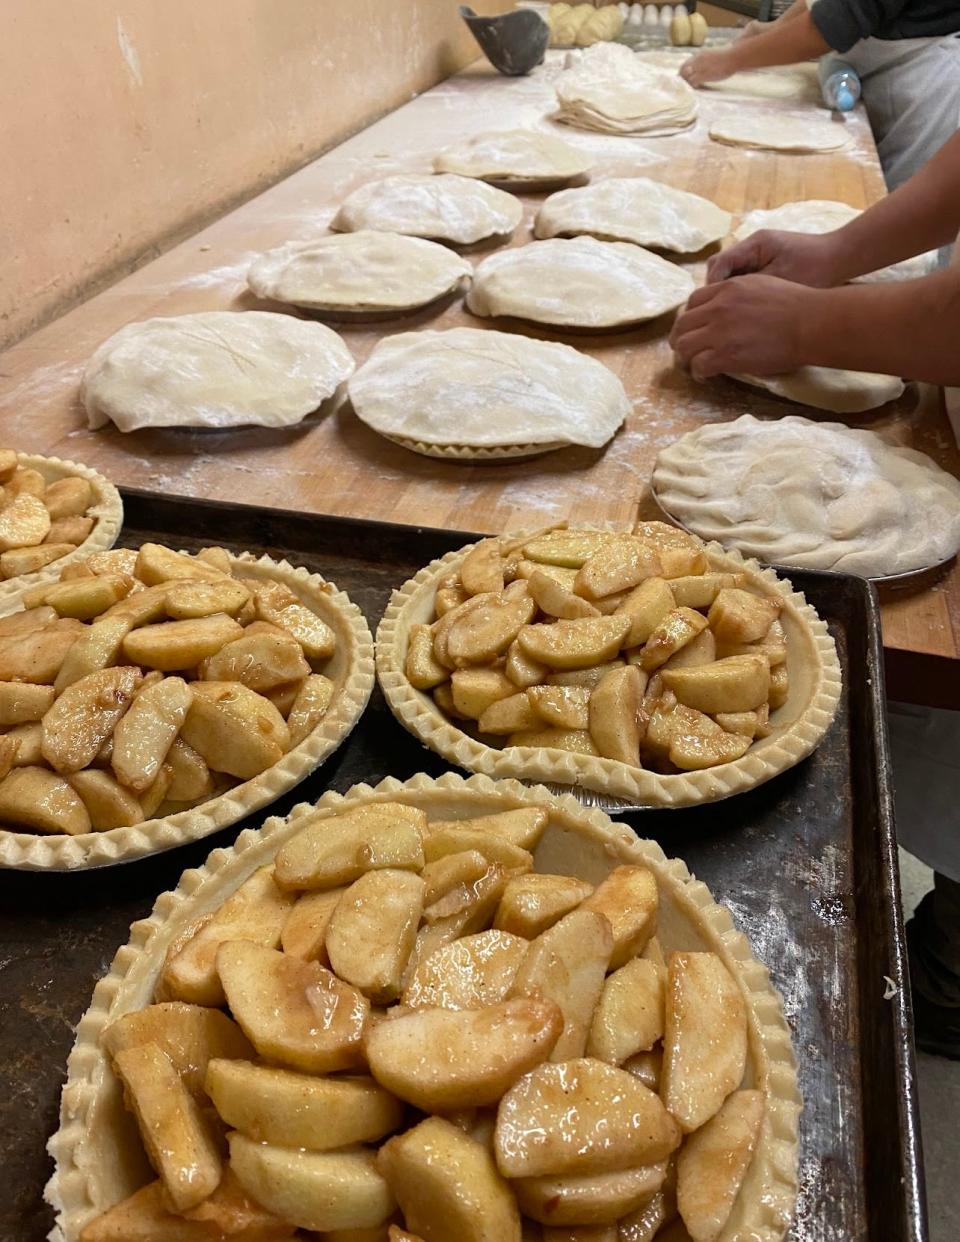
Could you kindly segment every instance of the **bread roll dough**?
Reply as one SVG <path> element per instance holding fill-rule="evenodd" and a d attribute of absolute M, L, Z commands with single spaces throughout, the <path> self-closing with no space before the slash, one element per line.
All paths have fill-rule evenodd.
<path fill-rule="evenodd" d="M 478 134 L 437 156 L 433 164 L 437 173 L 451 173 L 488 181 L 518 185 L 567 182 L 588 174 L 591 164 L 589 157 L 555 136 L 533 130 L 511 130 Z"/>
<path fill-rule="evenodd" d="M 599 447 L 609 440 L 632 409 L 619 378 L 603 364 L 566 345 L 490 330 L 458 328 L 393 335 L 381 340 L 347 387 L 356 416 L 380 434 L 438 445 L 483 447 L 567 443 Z"/>
<path fill-rule="evenodd" d="M 100 346 L 86 367 L 81 393 L 90 426 L 97 429 L 112 420 L 121 431 L 160 427 L 225 428 L 251 424 L 277 428 L 294 424 L 319 407 L 354 370 L 354 360 L 340 337 L 327 327 L 280 313 L 213 311 L 144 321 L 127 325 Z"/>
<path fill-rule="evenodd" d="M 776 395 L 801 404 L 835 413 L 853 414 L 875 409 L 902 395 L 906 387 L 899 378 L 879 374 L 814 366 L 804 366 L 788 374 L 759 377 L 741 374 L 731 376 L 752 386 L 762 388 Z"/>
<path fill-rule="evenodd" d="M 677 133 L 695 122 L 698 109 L 696 94 L 677 73 L 649 64 L 622 44 L 604 43 L 587 49 L 577 63 L 560 74 L 556 87 L 559 108 L 555 119 L 568 124 L 602 132 L 656 136 Z"/>
<path fill-rule="evenodd" d="M 770 210 L 758 209 L 746 214 L 732 236 L 735 241 L 740 241 L 762 229 L 784 230 L 812 234 L 821 234 L 841 228 L 861 214 L 859 210 L 844 203 L 827 200 L 803 200 L 786 203 Z M 937 263 L 937 252 L 932 251 L 856 278 L 856 283 L 868 283 L 919 278 L 933 272 Z"/>
<path fill-rule="evenodd" d="M 472 265 L 449 248 L 420 238 L 369 230 L 322 237 L 309 242 L 292 243 L 263 254 L 252 265 L 248 274 L 248 284 L 255 295 L 318 310 L 353 312 L 374 312 L 411 309 L 426 305 L 454 289 L 463 278 L 472 274 Z"/>
<path fill-rule="evenodd" d="M 373 229 L 468 245 L 493 237 L 510 235 L 522 219 L 522 205 L 514 196 L 475 179 L 448 174 L 434 175 L 395 175 L 362 185 L 344 201 L 331 224 L 332 229 L 343 231 Z"/>
<path fill-rule="evenodd" d="M 623 30 L 624 20 L 616 5 L 608 5 L 594 10 L 580 26 L 577 32 L 576 41 L 579 46 L 588 47 L 602 41 L 616 39 Z"/>
<path fill-rule="evenodd" d="M 719 143 L 756 149 L 775 150 L 790 153 L 814 153 L 841 149 L 850 143 L 844 122 L 813 119 L 776 113 L 733 112 L 712 123 L 709 136 Z"/>
<path fill-rule="evenodd" d="M 535 233 L 538 238 L 589 234 L 603 239 L 619 240 L 680 253 L 694 253 L 726 236 L 730 230 L 731 216 L 709 200 L 644 177 L 602 179 L 586 187 L 562 191 L 550 196 L 544 203 L 535 219 Z"/>
<path fill-rule="evenodd" d="M 590 236 L 573 239 L 540 241 L 491 255 L 477 267 L 467 303 L 468 309 L 481 316 L 509 316 L 552 325 L 594 330 L 617 328 L 655 318 L 682 305 L 696 287 L 691 276 L 681 268 L 631 243 L 598 241 Z"/>
<path fill-rule="evenodd" d="M 762 561 L 878 577 L 920 570 L 943 562 L 960 550 L 960 483 L 921 452 L 889 445 L 873 432 L 791 416 L 771 422 L 745 415 L 731 422 L 709 424 L 689 433 L 659 453 L 651 481 L 657 500 L 669 515 L 704 539 L 714 539 Z"/>

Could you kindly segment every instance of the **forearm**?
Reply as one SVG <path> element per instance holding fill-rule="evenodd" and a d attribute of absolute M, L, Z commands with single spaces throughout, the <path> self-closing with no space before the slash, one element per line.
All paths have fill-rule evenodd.
<path fill-rule="evenodd" d="M 792 10 L 750 39 L 739 41 L 731 46 L 728 53 L 732 64 L 731 72 L 773 66 L 798 63 L 826 54 L 830 49 L 812 20 L 805 4 L 801 3 L 796 14 Z"/>
<path fill-rule="evenodd" d="M 876 372 L 948 386 L 960 386 L 960 351 L 956 348 L 960 333 L 960 270 L 952 269 L 916 281 L 843 287 L 813 291 L 815 314 L 808 315 L 802 329 L 804 361 L 812 365 Z"/>
<path fill-rule="evenodd" d="M 960 232 L 960 134 L 955 134 L 925 167 L 905 184 L 833 235 L 836 257 L 838 283 L 954 242 Z"/>

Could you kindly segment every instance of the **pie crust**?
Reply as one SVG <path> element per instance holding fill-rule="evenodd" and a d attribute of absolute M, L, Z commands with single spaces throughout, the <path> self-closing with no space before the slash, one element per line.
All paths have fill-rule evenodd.
<path fill-rule="evenodd" d="M 78 835 L 43 835 L 0 830 L 0 868 L 40 871 L 72 871 L 118 864 L 164 851 L 203 838 L 263 808 L 304 780 L 346 739 L 364 711 L 374 684 L 373 640 L 363 614 L 347 595 L 315 573 L 267 558 L 246 553 L 230 557 L 234 564 L 242 564 L 244 577 L 279 580 L 335 631 L 338 645 L 324 672 L 336 683 L 336 693 L 322 722 L 300 743 L 264 772 L 197 806 L 131 826 Z M 14 600 L 5 600 L 0 608 L 2 614 L 14 611 Z"/>
<path fill-rule="evenodd" d="M 741 759 L 704 770 L 663 775 L 616 761 L 551 748 L 511 747 L 496 749 L 464 732 L 441 712 L 429 694 L 414 689 L 404 673 L 405 658 L 411 626 L 432 621 L 434 597 L 439 580 L 454 571 L 474 544 L 452 552 L 425 567 L 394 594 L 377 630 L 377 679 L 396 718 L 425 745 L 459 767 L 498 778 L 513 778 L 580 787 L 636 805 L 678 807 L 719 800 L 755 787 L 799 763 L 817 747 L 833 721 L 840 700 L 842 677 L 835 644 L 822 620 L 790 582 L 737 553 L 710 542 L 705 549 L 712 571 L 746 573 L 751 587 L 784 599 L 780 620 L 787 634 L 790 690 L 787 702 L 771 716 L 771 735 L 754 743 Z"/>
<path fill-rule="evenodd" d="M 383 437 L 403 448 L 427 457 L 472 465 L 494 465 L 537 457 L 563 448 L 574 447 L 566 442 L 559 442 L 543 444 L 522 444 L 507 446 L 436 445 L 392 435 Z"/>
<path fill-rule="evenodd" d="M 597 881 L 621 863 L 642 864 L 655 872 L 660 896 L 658 933 L 665 947 L 716 951 L 739 984 L 746 1000 L 750 1033 L 746 1083 L 764 1091 L 766 1106 L 760 1138 L 751 1164 L 720 1241 L 780 1242 L 789 1226 L 797 1196 L 798 1122 L 802 1104 L 797 1084 L 796 1063 L 780 997 L 726 908 L 716 903 L 705 885 L 692 877 L 682 860 L 668 859 L 655 841 L 638 839 L 630 828 L 584 807 L 569 795 L 554 797 L 543 787 L 447 773 L 436 781 L 421 774 L 404 783 L 388 777 L 375 787 L 359 784 L 345 795 L 327 791 L 315 806 L 334 815 L 347 807 L 399 799 L 424 808 L 434 818 L 464 818 L 531 804 L 546 806 L 551 820 L 536 853 L 537 868 Z M 97 984 L 68 1061 L 58 1129 L 47 1145 L 56 1167 L 44 1194 L 58 1215 L 50 1242 L 75 1242 L 88 1221 L 134 1191 L 150 1177 L 132 1116 L 124 1109 L 122 1091 L 97 1040 L 106 1024 L 149 1003 L 169 945 L 197 918 L 216 909 L 256 869 L 268 864 L 313 806 L 300 803 L 287 818 L 270 817 L 259 831 L 245 829 L 230 848 L 215 849 L 202 867 L 185 871 L 176 890 L 160 895 L 150 917 L 132 925 L 130 942 L 118 951 L 108 974 Z"/>
<path fill-rule="evenodd" d="M 17 453 L 19 466 L 39 471 L 48 483 L 71 477 L 81 477 L 90 484 L 95 497 L 86 515 L 95 519 L 93 528 L 87 538 L 75 550 L 35 572 L 0 581 L 0 613 L 10 610 L 4 606 L 9 598 L 32 586 L 56 579 L 65 567 L 95 552 L 108 550 L 114 546 L 122 525 L 124 515 L 121 497 L 116 487 L 102 475 L 85 465 L 55 457 Z"/>

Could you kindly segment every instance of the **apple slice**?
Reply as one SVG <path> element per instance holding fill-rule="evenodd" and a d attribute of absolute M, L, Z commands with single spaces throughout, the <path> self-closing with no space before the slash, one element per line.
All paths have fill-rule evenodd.
<path fill-rule="evenodd" d="M 582 909 L 605 915 L 613 932 L 613 949 L 610 961 L 610 968 L 618 968 L 632 957 L 640 953 L 656 929 L 658 895 L 655 877 L 646 867 L 622 865 L 615 868 L 583 903 Z"/>
<path fill-rule="evenodd" d="M 522 1212 L 527 1216 L 546 1225 L 596 1225 L 613 1223 L 648 1200 L 660 1190 L 666 1176 L 667 1166 L 666 1161 L 619 1171 L 567 1177 L 548 1176 L 517 1179 L 511 1183 Z"/>
<path fill-rule="evenodd" d="M 423 810 L 400 803 L 386 802 L 356 808 L 336 815 L 304 816 L 300 831 L 282 845 L 276 857 L 275 872 L 278 884 L 284 889 L 328 889 L 352 882 L 367 871 L 388 868 L 420 871 L 424 864 L 422 838 L 427 820 Z"/>
<path fill-rule="evenodd" d="M 221 944 L 215 960 L 230 1010 L 246 1034 L 263 1058 L 312 1073 L 326 1073 L 362 1065 L 362 1037 L 369 1015 L 369 1001 L 358 991 L 315 962 L 306 962 L 247 941 L 234 941 Z"/>
<path fill-rule="evenodd" d="M 727 1222 L 756 1148 L 764 1115 L 764 1095 L 759 1090 L 740 1090 L 729 1096 L 714 1117 L 688 1139 L 681 1149 L 677 1161 L 677 1202 L 680 1215 L 694 1242 L 717 1242 Z"/>
<path fill-rule="evenodd" d="M 512 810 L 493 813 L 464 820 L 432 821 L 427 831 L 431 834 L 443 828 L 468 829 L 503 838 L 515 846 L 530 851 L 536 848 L 546 828 L 549 818 L 547 811 L 539 807 L 522 807 Z"/>
<path fill-rule="evenodd" d="M 639 1052 L 648 1051 L 662 1038 L 664 1030 L 664 972 L 656 963 L 636 958 L 629 961 L 607 978 L 594 1013 L 587 1043 L 587 1055 L 619 1066 Z"/>
<path fill-rule="evenodd" d="M 501 1002 L 505 999 L 529 946 L 529 941 L 502 931 L 491 930 L 459 939 L 440 947 L 419 963 L 402 996 L 402 1005 L 414 1008 L 437 1007 L 454 1010 L 477 1009 Z"/>
<path fill-rule="evenodd" d="M 494 1139 L 497 1163 L 503 1175 L 511 1178 L 569 1174 L 578 1176 L 658 1163 L 666 1159 L 681 1142 L 681 1131 L 657 1095 L 625 1071 L 588 1057 L 560 1063 L 544 1063 L 521 1078 L 503 1097 L 499 1106 Z"/>
<path fill-rule="evenodd" d="M 342 895 L 348 890 L 345 886 L 333 889 L 306 892 L 297 899 L 284 922 L 280 938 L 283 952 L 307 960 L 318 960 L 322 966 L 330 966 L 325 944 L 327 928 Z"/>
<path fill-rule="evenodd" d="M 494 920 L 494 927 L 528 939 L 534 939 L 578 906 L 593 890 L 592 885 L 573 877 L 534 873 L 512 878 L 508 881 Z"/>
<path fill-rule="evenodd" d="M 718 955 L 707 952 L 674 952 L 669 956 L 665 1014 L 664 1055 L 660 1093 L 665 1104 L 687 1134 L 699 1129 L 718 1111 L 726 1097 L 741 1085 L 746 1063 L 748 1031 L 746 1006 L 741 990 Z"/>
<path fill-rule="evenodd" d="M 342 896 L 329 921 L 326 937 L 326 947 L 332 970 L 376 1002 L 386 1003 L 395 999 L 400 994 L 402 977 L 414 944 L 423 908 L 424 883 L 420 876 L 408 871 L 385 869 L 368 872 L 356 880 Z"/>

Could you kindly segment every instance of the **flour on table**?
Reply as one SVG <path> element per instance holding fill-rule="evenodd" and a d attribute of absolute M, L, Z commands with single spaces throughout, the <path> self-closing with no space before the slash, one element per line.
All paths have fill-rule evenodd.
<path fill-rule="evenodd" d="M 333 219 L 331 227 L 339 232 L 372 229 L 467 245 L 493 237 L 510 235 L 522 219 L 522 205 L 516 197 L 476 179 L 449 174 L 433 175 L 397 175 L 367 183 L 348 196 Z"/>
<path fill-rule="evenodd" d="M 318 408 L 354 370 L 354 360 L 340 337 L 327 327 L 282 314 L 214 311 L 144 321 L 127 325 L 101 345 L 89 361 L 82 383 L 82 398 L 91 428 L 98 428 L 112 420 L 122 432 L 154 427 L 225 428 L 251 424 L 273 427 L 293 425 Z"/>
<path fill-rule="evenodd" d="M 599 447 L 611 438 L 630 412 L 630 404 L 619 378 L 603 364 L 566 345 L 490 330 L 458 328 L 393 335 L 381 340 L 348 385 L 348 394 L 356 416 L 378 433 L 429 444 L 480 447 L 567 443 Z"/>
<path fill-rule="evenodd" d="M 848 145 L 850 140 L 843 122 L 772 113 L 733 112 L 711 123 L 709 134 L 712 139 L 723 144 L 801 154 L 838 150 Z"/>
<path fill-rule="evenodd" d="M 588 236 L 567 240 L 545 240 L 493 254 L 478 265 L 467 301 L 467 309 L 480 316 L 510 316 L 547 324 L 594 330 L 613 329 L 655 318 L 684 304 L 695 288 L 693 278 L 680 267 L 631 243 L 600 241 Z"/>
<path fill-rule="evenodd" d="M 584 177 L 590 170 L 591 160 L 562 139 L 534 130 L 516 130 L 479 133 L 435 157 L 434 168 L 437 173 L 450 173 L 503 184 L 562 184 Z"/>
<path fill-rule="evenodd" d="M 655 136 L 677 133 L 695 123 L 698 110 L 696 94 L 677 73 L 650 64 L 621 44 L 607 43 L 588 48 L 572 66 L 561 73 L 555 86 L 559 108 L 555 119 L 571 125 L 610 133 Z"/>
<path fill-rule="evenodd" d="M 727 236 L 731 222 L 730 214 L 705 198 L 644 177 L 605 178 L 586 187 L 561 191 L 548 197 L 537 214 L 534 233 L 540 238 L 588 234 L 604 239 L 624 241 L 679 253 L 694 253 Z"/>
<path fill-rule="evenodd" d="M 776 395 L 801 404 L 839 414 L 860 413 L 877 408 L 901 396 L 906 388 L 899 378 L 874 373 L 814 366 L 804 366 L 787 374 L 759 377 L 736 373 L 732 377 L 752 386 L 762 388 Z"/>
<path fill-rule="evenodd" d="M 770 422 L 745 415 L 731 422 L 710 424 L 689 433 L 658 453 L 651 484 L 659 503 L 671 516 L 704 539 L 713 539 L 757 559 L 812 569 L 829 569 L 875 577 L 918 571 L 943 562 L 960 550 L 960 483 L 920 452 L 887 444 L 876 433 L 792 416 Z"/>

